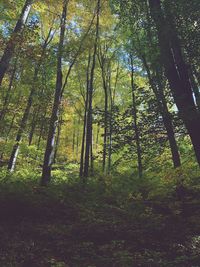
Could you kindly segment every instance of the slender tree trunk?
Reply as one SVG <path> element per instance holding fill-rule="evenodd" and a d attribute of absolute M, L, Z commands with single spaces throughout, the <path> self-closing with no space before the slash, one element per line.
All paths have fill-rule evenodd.
<path fill-rule="evenodd" d="M 100 125 L 98 122 L 97 128 L 96 139 L 96 143 L 95 141 L 96 145 L 96 151 L 98 149 L 99 139 Z"/>
<path fill-rule="evenodd" d="M 104 76 L 103 80 L 104 94 L 104 135 L 103 152 L 103 172 L 106 173 L 106 164 L 107 148 L 107 138 L 108 122 L 108 93 L 107 84 Z"/>
<path fill-rule="evenodd" d="M 100 0 L 98 0 L 97 3 L 97 13 L 96 30 L 96 34 L 95 39 L 93 56 L 92 61 L 91 71 L 90 76 L 89 87 L 88 106 L 87 119 L 87 123 L 86 130 L 87 128 L 86 139 L 85 159 L 84 170 L 84 176 L 85 178 L 88 177 L 89 173 L 89 162 L 91 149 L 92 141 L 92 103 L 93 91 L 94 73 L 96 62 L 97 47 L 99 32 L 99 25 L 100 5 Z"/>
<path fill-rule="evenodd" d="M 106 173 L 106 168 L 107 146 L 107 142 L 108 124 L 108 85 L 107 74 L 105 74 L 104 58 L 103 60 L 102 58 L 101 70 L 102 68 L 102 78 L 103 82 L 104 96 L 104 132 L 103 149 L 103 171 L 105 175 Z"/>
<path fill-rule="evenodd" d="M 138 166 L 138 173 L 140 178 L 141 178 L 143 173 L 142 158 L 142 153 L 140 139 L 138 124 L 138 114 L 136 101 L 135 90 L 136 89 L 134 81 L 134 74 L 133 59 L 131 54 L 130 58 L 131 62 L 131 83 L 132 93 L 133 111 L 133 119 L 134 125 L 133 125 L 135 133 L 136 143 L 137 150 Z"/>
<path fill-rule="evenodd" d="M 164 16 L 160 0 L 149 0 L 149 4 L 152 16 L 155 22 L 157 28 L 158 34 L 159 43 L 163 64 L 165 68 L 166 76 L 168 78 L 169 84 L 173 94 L 175 102 L 178 108 L 181 117 L 185 125 L 192 142 L 197 160 L 197 161 L 200 166 L 200 115 L 195 105 L 187 67 L 184 61 L 178 37 L 176 31 L 175 27 L 171 27 L 171 21 L 170 25 Z"/>
<path fill-rule="evenodd" d="M 42 122 L 40 128 L 39 136 L 37 144 L 37 150 L 41 149 L 40 148 L 40 144 L 43 133 L 45 128 L 45 124 L 44 123 L 46 120 L 47 109 L 46 107 L 43 117 Z"/>
<path fill-rule="evenodd" d="M 9 137 L 10 134 L 12 129 L 13 129 L 14 122 L 17 115 L 17 112 L 15 112 L 12 118 L 11 123 L 6 135 L 6 143 L 8 141 Z M 20 107 L 21 93 L 18 94 L 18 95 L 18 97 L 16 102 L 18 107 L 19 105 Z"/>
<path fill-rule="evenodd" d="M 178 147 L 175 137 L 171 115 L 169 112 L 165 98 L 163 91 L 162 85 L 160 81 L 160 78 L 158 74 L 158 72 L 156 69 L 157 77 L 156 75 L 156 80 L 158 84 L 158 88 L 151 74 L 150 69 L 146 61 L 146 60 L 145 56 L 142 56 L 142 58 L 143 64 L 147 72 L 149 83 L 155 95 L 157 102 L 158 109 L 161 115 L 162 115 L 163 123 L 165 127 L 167 134 L 171 151 L 173 164 L 175 168 L 179 167 L 181 164 L 181 162 Z"/>
<path fill-rule="evenodd" d="M 86 117 L 87 119 L 86 113 L 87 111 L 85 110 L 84 118 L 83 127 L 82 141 L 81 150 L 80 165 L 79 174 L 80 178 L 84 180 L 83 172 L 84 162 L 84 153 L 85 143 L 86 127 Z"/>
<path fill-rule="evenodd" d="M 195 97 L 196 103 L 199 110 L 200 112 L 200 94 L 198 86 L 198 83 L 196 82 L 191 66 L 189 69 L 189 74 L 191 86 L 193 89 L 193 90 Z"/>
<path fill-rule="evenodd" d="M 29 14 L 31 8 L 32 2 L 32 0 L 26 0 L 24 5 L 22 9 L 20 17 L 8 42 L 5 49 L 1 59 L 0 62 L 0 86 L 1 86 L 4 76 L 9 66 L 10 61 L 13 55 L 17 42 L 21 42 L 20 41 L 19 37 L 23 29 L 24 24 L 25 24 Z"/>
<path fill-rule="evenodd" d="M 160 80 L 160 78 L 157 70 L 157 74 L 158 90 L 158 102 L 161 102 L 161 107 L 160 105 L 161 110 L 161 114 L 163 118 L 163 122 L 166 129 L 169 142 L 171 151 L 174 168 L 180 167 L 181 165 L 181 161 L 178 147 L 175 136 L 172 120 L 172 117 L 168 109 L 167 103 L 164 95 L 162 83 Z M 160 96 L 160 100 L 159 98 Z"/>
<path fill-rule="evenodd" d="M 104 94 L 104 126 L 103 145 L 103 163 L 102 165 L 104 174 L 106 174 L 107 170 L 106 162 L 107 156 L 107 141 L 108 123 L 108 91 L 109 81 L 108 77 L 109 69 L 109 63 L 106 56 L 106 52 L 102 52 L 102 48 L 103 47 L 99 46 L 99 50 L 100 50 L 98 54 L 99 63 L 101 70 L 101 74 L 103 86 Z"/>
<path fill-rule="evenodd" d="M 33 97 L 34 91 L 35 90 L 31 90 L 27 103 L 26 109 L 25 110 L 21 121 L 20 124 L 15 141 L 15 143 L 12 150 L 10 158 L 8 165 L 8 170 L 12 172 L 14 171 L 15 166 L 19 150 L 20 143 L 22 138 L 22 135 L 25 129 L 28 118 L 32 104 Z"/>
<path fill-rule="evenodd" d="M 115 95 L 118 81 L 119 75 L 119 61 L 118 64 L 116 74 L 114 86 L 114 88 L 112 91 L 111 84 L 111 76 L 110 79 L 109 86 L 110 104 L 110 110 L 109 127 L 109 142 L 108 159 L 108 173 L 112 172 L 111 171 L 112 159 L 112 143 L 113 125 L 113 110 L 115 102 Z"/>
<path fill-rule="evenodd" d="M 31 124 L 31 129 L 29 135 L 29 146 L 33 145 L 32 144 L 34 133 L 36 126 L 36 122 L 37 124 L 36 119 L 33 119 L 32 123 Z"/>
<path fill-rule="evenodd" d="M 200 74 L 197 70 L 195 66 L 191 66 L 195 76 L 198 82 L 199 87 L 200 85 Z"/>
<path fill-rule="evenodd" d="M 9 136 L 14 124 L 15 116 L 16 118 L 16 114 L 15 112 L 12 118 L 11 123 L 6 135 L 5 145 L 4 146 L 6 145 L 9 139 Z M 0 156 L 0 160 L 2 160 L 4 155 L 4 151 L 3 150 Z"/>
<path fill-rule="evenodd" d="M 59 123 L 58 121 L 57 134 L 55 145 L 54 161 L 55 164 L 56 162 L 58 151 L 60 140 L 61 131 L 62 121 L 62 114 L 60 117 Z"/>
<path fill-rule="evenodd" d="M 41 149 L 40 148 L 40 145 L 42 136 L 44 129 L 44 124 L 42 124 L 40 130 L 39 136 L 37 144 L 37 150 Z"/>
<path fill-rule="evenodd" d="M 14 121 L 16 117 L 16 113 L 15 113 L 12 118 L 10 126 L 7 133 L 6 141 L 6 143 L 8 139 L 11 131 L 13 129 Z"/>
<path fill-rule="evenodd" d="M 77 130 L 76 143 L 76 162 L 78 162 L 78 158 L 79 146 L 79 142 L 80 132 L 80 128 L 79 128 L 81 120 L 80 121 L 80 117 L 79 115 L 78 124 Z"/>
<path fill-rule="evenodd" d="M 10 97 L 13 84 L 13 83 L 15 76 L 15 75 L 17 68 L 18 57 L 16 57 L 16 58 L 12 72 L 10 79 L 10 80 L 7 92 L 4 100 L 2 109 L 0 113 L 0 122 L 4 120 L 4 117 L 7 111 L 8 105 L 9 105 L 9 101 Z"/>
<path fill-rule="evenodd" d="M 88 107 L 89 91 L 89 87 L 90 73 L 89 75 L 90 70 L 91 56 L 89 51 L 88 64 L 87 69 L 87 73 L 86 78 L 87 76 L 86 91 L 85 106 L 84 115 L 83 130 L 82 141 L 81 152 L 80 167 L 80 171 L 79 173 L 81 178 L 85 183 L 85 179 L 83 174 L 84 168 L 84 158 L 86 135 L 87 116 Z"/>
<path fill-rule="evenodd" d="M 29 116 L 32 105 L 34 95 L 36 91 L 36 88 L 35 81 L 37 81 L 38 74 L 41 66 L 42 62 L 50 36 L 51 30 L 50 30 L 48 35 L 42 47 L 42 51 L 41 56 L 37 65 L 34 72 L 33 83 L 28 99 L 26 107 L 16 136 L 15 143 L 12 150 L 8 165 L 8 170 L 12 172 L 14 171 L 18 154 L 19 150 L 20 143 L 22 139 L 23 134 L 25 130 Z"/>
<path fill-rule="evenodd" d="M 62 87 L 62 61 L 63 49 L 64 41 L 66 26 L 66 22 L 67 8 L 69 1 L 70 0 L 64 0 L 63 3 L 63 10 L 61 19 L 60 32 L 60 37 L 58 50 L 57 63 L 57 72 L 56 87 L 55 91 L 54 102 L 51 116 L 49 129 L 46 147 L 44 158 L 43 168 L 42 172 L 41 183 L 42 186 L 46 186 L 50 181 L 51 177 L 51 171 L 54 158 L 54 153 L 55 137 L 57 125 L 58 123 L 59 109 L 61 102 L 63 85 Z"/>
<path fill-rule="evenodd" d="M 90 150 L 91 148 L 90 153 L 90 160 L 91 164 L 90 167 L 90 175 L 93 176 L 94 174 L 94 162 L 93 147 L 93 128 L 92 130 L 92 136 Z"/>
<path fill-rule="evenodd" d="M 112 116 L 111 118 L 112 114 L 112 110 L 111 112 L 110 117 L 110 123 L 109 138 L 109 142 L 108 157 L 108 172 L 110 175 L 111 170 L 112 158 Z"/>
<path fill-rule="evenodd" d="M 75 147 L 76 133 L 76 121 L 74 118 L 73 125 L 73 132 L 72 145 L 73 157 L 75 153 Z"/>
<path fill-rule="evenodd" d="M 40 108 L 42 107 L 38 106 L 37 110 L 34 112 L 33 117 L 31 124 L 31 127 L 29 135 L 29 147 L 32 143 L 32 142 L 35 130 L 37 123 L 38 117 L 40 112 Z"/>
<path fill-rule="evenodd" d="M 85 153 L 84 170 L 84 176 L 85 178 L 88 177 L 89 173 L 89 164 L 91 147 L 92 139 L 92 96 L 93 92 L 89 87 L 88 102 L 87 120 L 86 123 L 86 140 Z"/>
<path fill-rule="evenodd" d="M 113 109 L 112 94 L 110 94 L 110 110 L 109 125 L 109 141 L 108 156 L 108 173 L 112 172 L 111 171 L 111 167 L 112 155 L 112 138 L 113 126 L 112 121 L 113 113 Z"/>

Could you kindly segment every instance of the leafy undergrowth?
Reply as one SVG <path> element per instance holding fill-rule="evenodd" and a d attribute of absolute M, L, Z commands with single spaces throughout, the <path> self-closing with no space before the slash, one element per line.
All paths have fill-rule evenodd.
<path fill-rule="evenodd" d="M 64 183 L 51 185 L 48 189 L 39 187 L 34 180 L 16 180 L 9 179 L 0 183 L 0 266 L 5 267 L 93 267 L 165 267 L 196 267 L 200 265 L 200 192 L 192 190 L 185 191 L 184 198 L 180 199 L 175 195 L 149 199 L 132 198 L 122 204 L 111 193 L 106 191 L 104 187 L 97 187 L 90 185 L 84 188 L 77 184 L 71 185 Z"/>

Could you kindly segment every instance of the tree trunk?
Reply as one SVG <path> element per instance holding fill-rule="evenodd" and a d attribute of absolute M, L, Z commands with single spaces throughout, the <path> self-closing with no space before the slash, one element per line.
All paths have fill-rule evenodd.
<path fill-rule="evenodd" d="M 85 107 L 84 113 L 83 132 L 82 139 L 81 152 L 80 165 L 80 169 L 79 173 L 80 177 L 81 178 L 83 182 L 85 182 L 85 178 L 83 174 L 84 168 L 84 157 L 86 137 L 86 133 L 87 117 L 88 106 L 89 92 L 89 74 L 90 70 L 91 56 L 89 52 L 88 62 L 87 71 L 87 79 L 86 90 Z"/>
<path fill-rule="evenodd" d="M 96 145 L 96 151 L 98 149 L 99 141 L 99 137 L 100 127 L 100 123 L 98 123 L 97 126 L 96 141 L 95 143 Z"/>
<path fill-rule="evenodd" d="M 39 136 L 37 144 L 37 150 L 41 149 L 40 148 L 40 144 L 41 140 L 44 130 L 45 126 L 44 122 L 46 121 L 47 108 L 46 107 L 43 117 L 42 122 L 40 128 Z"/>
<path fill-rule="evenodd" d="M 189 67 L 189 74 L 191 86 L 193 89 L 194 94 L 195 96 L 196 104 L 198 108 L 199 112 L 200 110 L 200 94 L 198 86 L 198 83 L 196 81 L 191 67 Z"/>
<path fill-rule="evenodd" d="M 168 22 L 165 18 L 161 6 L 160 0 L 149 0 L 149 4 L 152 18 L 154 19 L 157 28 L 159 44 L 163 63 L 168 81 L 173 94 L 174 99 L 179 111 L 180 116 L 184 122 L 185 125 L 192 142 L 197 160 L 197 161 L 200 166 L 200 116 L 195 104 L 194 100 L 188 72 L 187 67 L 184 61 L 179 41 L 176 31 L 175 27 L 171 27 Z"/>
<path fill-rule="evenodd" d="M 13 128 L 16 116 L 17 116 L 17 112 L 15 112 L 12 118 L 11 123 L 8 130 L 5 135 L 6 137 L 5 144 L 8 142 L 10 134 Z M 17 101 L 16 102 L 16 106 L 20 106 L 21 102 L 20 104 L 21 96 L 21 91 L 18 95 Z M 3 157 L 3 152 L 1 157 L 2 159 Z"/>
<path fill-rule="evenodd" d="M 15 112 L 12 118 L 11 123 L 6 135 L 6 139 L 4 145 L 5 146 L 7 144 L 11 130 L 12 130 L 14 122 L 16 115 L 16 114 Z M 4 152 L 4 148 L 3 148 L 0 156 L 0 160 L 3 160 Z"/>
<path fill-rule="evenodd" d="M 192 69 L 196 78 L 198 82 L 199 87 L 200 85 L 200 74 L 197 70 L 195 66 L 192 66 Z"/>
<path fill-rule="evenodd" d="M 23 133 L 25 130 L 29 116 L 32 105 L 34 95 L 36 91 L 35 81 L 37 81 L 38 74 L 41 66 L 42 62 L 50 36 L 51 30 L 50 30 L 48 35 L 42 47 L 42 51 L 41 56 L 37 65 L 34 72 L 33 83 L 28 99 L 26 107 L 19 127 L 15 141 L 15 143 L 12 150 L 8 165 L 8 170 L 12 172 L 14 171 L 15 166 L 19 150 L 20 142 L 21 142 Z"/>
<path fill-rule="evenodd" d="M 114 89 L 112 91 L 111 82 L 111 77 L 108 79 L 110 79 L 109 83 L 109 87 L 110 103 L 110 109 L 109 126 L 109 141 L 108 158 L 108 173 L 112 172 L 111 171 L 112 159 L 112 143 L 113 125 L 113 109 L 115 102 L 115 97 L 116 91 L 119 75 L 119 61 L 118 63 L 116 73 L 115 81 L 114 85 Z"/>
<path fill-rule="evenodd" d="M 8 108 L 11 92 L 16 71 L 17 69 L 18 57 L 17 55 L 14 65 L 10 79 L 10 80 L 7 92 L 4 100 L 2 109 L 0 113 L 0 122 L 2 122 L 3 121 Z"/>
<path fill-rule="evenodd" d="M 174 168 L 180 167 L 181 165 L 181 163 L 179 151 L 175 136 L 172 120 L 172 118 L 167 105 L 163 90 L 162 82 L 160 82 L 160 78 L 157 70 L 157 74 L 158 90 L 158 102 L 162 103 L 161 104 L 160 109 L 161 107 L 161 114 L 163 118 L 163 122 L 166 129 L 167 134 L 170 146 Z M 160 96 L 160 100 L 159 98 Z"/>
<path fill-rule="evenodd" d="M 135 133 L 136 143 L 137 152 L 138 166 L 138 174 L 141 179 L 143 173 L 142 158 L 142 153 L 140 139 L 138 124 L 138 115 L 136 103 L 135 90 L 134 76 L 134 72 L 133 61 L 132 55 L 130 56 L 131 64 L 131 82 L 132 94 L 133 112 L 133 125 Z"/>
<path fill-rule="evenodd" d="M 156 71 L 157 75 L 155 78 L 157 79 L 153 79 L 150 69 L 146 61 L 146 59 L 144 55 L 142 57 L 143 64 L 147 72 L 149 83 L 156 97 L 158 109 L 161 115 L 162 115 L 163 123 L 165 127 L 167 134 L 171 151 L 173 164 L 175 168 L 180 166 L 181 164 L 179 152 L 177 144 L 175 137 L 171 115 L 169 112 L 165 98 L 162 86 L 162 82 L 161 84 L 160 79 L 157 69 Z M 156 80 L 158 85 L 158 89 L 155 81 Z"/>
<path fill-rule="evenodd" d="M 61 115 L 58 123 L 57 131 L 57 135 L 55 145 L 55 146 L 54 161 L 52 162 L 56 163 L 56 162 L 58 151 L 60 140 L 61 129 L 62 121 L 62 117 Z"/>
<path fill-rule="evenodd" d="M 104 125 L 103 144 L 103 157 L 102 166 L 104 174 L 106 174 L 107 170 L 106 157 L 107 159 L 107 141 L 108 123 L 108 66 L 107 53 L 106 55 L 107 49 L 107 45 L 103 46 L 105 51 L 102 51 L 102 45 L 99 46 L 99 51 L 98 55 L 99 63 L 101 70 L 101 74 L 103 87 L 104 93 Z"/>
<path fill-rule="evenodd" d="M 85 157 L 84 172 L 84 176 L 85 178 L 88 177 L 89 173 L 89 162 L 91 149 L 92 141 L 92 103 L 93 91 L 94 73 L 96 62 L 97 47 L 99 32 L 99 25 L 100 5 L 100 0 L 98 0 L 97 3 L 97 13 L 96 30 L 96 34 L 95 39 L 93 56 L 91 69 L 89 85 L 88 107 L 87 118 L 87 123 L 86 127 L 87 131 L 86 136 L 86 142 Z"/>
<path fill-rule="evenodd" d="M 27 103 L 26 109 L 25 110 L 21 121 L 20 124 L 15 141 L 15 143 L 12 150 L 8 165 L 8 170 L 12 172 L 13 172 L 15 167 L 18 154 L 21 140 L 22 139 L 22 135 L 25 129 L 28 118 L 32 104 L 33 97 L 34 91 L 33 89 L 32 89 L 29 96 Z"/>
<path fill-rule="evenodd" d="M 100 53 L 99 57 L 99 61 L 101 69 L 101 73 L 103 85 L 104 95 L 104 127 L 103 144 L 103 171 L 105 175 L 106 173 L 106 165 L 107 147 L 107 141 L 108 123 L 108 86 L 107 73 L 105 73 L 106 61 L 105 55 L 104 55 Z"/>
<path fill-rule="evenodd" d="M 90 175 L 93 176 L 94 174 L 94 162 L 93 147 L 93 127 L 92 129 L 92 134 L 91 143 L 90 150 L 91 148 L 90 153 Z"/>
<path fill-rule="evenodd" d="M 44 158 L 42 174 L 41 180 L 41 184 L 42 186 L 46 186 L 50 181 L 51 177 L 51 171 L 54 158 L 54 150 L 55 140 L 56 130 L 58 122 L 59 112 L 59 108 L 61 103 L 62 93 L 62 61 L 63 49 L 64 41 L 66 26 L 66 22 L 67 8 L 69 1 L 70 0 L 64 0 L 63 3 L 63 10 L 61 19 L 60 32 L 60 37 L 58 50 L 57 61 L 57 72 L 56 87 L 55 91 L 54 102 L 51 116 L 49 129 L 46 147 Z"/>
<path fill-rule="evenodd" d="M 107 138 L 108 122 L 108 97 L 107 86 L 108 85 L 104 84 L 104 93 L 105 95 L 104 102 L 105 100 L 104 105 L 104 135 L 103 152 L 103 171 L 106 175 L 106 164 L 107 148 Z"/>
<path fill-rule="evenodd" d="M 75 147 L 76 133 L 76 121 L 74 118 L 73 125 L 73 132 L 72 145 L 73 157 L 75 154 Z"/>
<path fill-rule="evenodd" d="M 79 142 L 80 132 L 80 128 L 79 128 L 81 120 L 80 121 L 80 117 L 79 115 L 78 124 L 77 130 L 76 143 L 76 162 L 78 162 L 78 158 L 79 146 Z"/>
<path fill-rule="evenodd" d="M 35 130 L 37 123 L 38 118 L 40 111 L 40 107 L 41 109 L 40 105 L 35 112 L 34 111 L 33 118 L 31 123 L 31 127 L 29 135 L 29 147 L 32 143 L 32 142 Z"/>
<path fill-rule="evenodd" d="M 13 32 L 7 44 L 2 57 L 0 61 L 0 86 L 1 86 L 4 76 L 9 66 L 10 61 L 13 55 L 15 47 L 17 42 L 20 42 L 20 38 L 19 40 L 17 40 L 23 29 L 24 24 L 25 24 L 29 14 L 31 8 L 32 2 L 32 0 L 26 0 L 21 13 L 19 20 L 18 20 Z"/>
<path fill-rule="evenodd" d="M 109 125 L 109 140 L 108 155 L 108 173 L 112 172 L 111 171 L 111 167 L 112 155 L 112 138 L 113 126 L 112 122 L 113 112 L 113 107 L 112 94 L 110 94 L 110 110 Z M 111 89 L 110 87 L 110 91 L 111 93 Z"/>

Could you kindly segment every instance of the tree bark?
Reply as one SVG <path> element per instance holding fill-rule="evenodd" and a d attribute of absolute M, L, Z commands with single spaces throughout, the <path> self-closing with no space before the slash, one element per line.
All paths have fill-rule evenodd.
<path fill-rule="evenodd" d="M 24 24 L 25 24 L 29 14 L 31 8 L 32 2 L 32 0 L 26 0 L 21 12 L 20 17 L 17 22 L 13 32 L 5 48 L 4 52 L 0 61 L 0 86 L 1 86 L 4 76 L 9 66 L 10 61 L 13 55 L 17 41 L 17 39 L 21 33 L 23 29 Z M 20 41 L 19 39 L 18 43 Z"/>
<path fill-rule="evenodd" d="M 35 130 L 37 123 L 38 118 L 40 111 L 40 107 L 41 109 L 40 104 L 37 109 L 34 111 L 33 118 L 31 123 L 31 127 L 29 135 L 29 147 L 32 143 L 32 142 Z"/>
<path fill-rule="evenodd" d="M 54 160 L 54 154 L 55 138 L 58 121 L 59 113 L 59 108 L 61 103 L 62 93 L 62 60 L 63 50 L 64 40 L 66 28 L 66 21 L 67 9 L 69 1 L 70 0 L 64 0 L 63 3 L 63 8 L 61 20 L 60 31 L 60 37 L 58 50 L 57 61 L 57 71 L 56 86 L 54 98 L 54 102 L 51 116 L 49 129 L 47 141 L 44 158 L 42 173 L 41 182 L 41 186 L 45 186 L 50 182 L 52 165 Z"/>
<path fill-rule="evenodd" d="M 112 91 L 111 84 L 111 77 L 109 77 L 110 81 L 109 82 L 109 86 L 110 104 L 110 110 L 109 127 L 109 141 L 108 158 L 108 173 L 112 172 L 111 171 L 112 161 L 112 144 L 113 126 L 113 110 L 115 102 L 115 97 L 116 91 L 119 75 L 119 61 L 118 63 L 116 73 L 115 81 L 114 85 L 114 89 Z"/>
<path fill-rule="evenodd" d="M 41 123 L 40 128 L 39 136 L 37 144 L 37 150 L 41 149 L 40 148 L 40 144 L 43 133 L 45 128 L 45 124 L 44 123 L 46 120 L 47 108 L 46 108 L 43 116 L 42 119 Z"/>
<path fill-rule="evenodd" d="M 10 79 L 10 80 L 7 92 L 4 100 L 2 109 L 0 113 L 0 122 L 2 122 L 3 121 L 8 108 L 9 103 L 11 94 L 12 86 L 13 88 L 13 83 L 15 76 L 16 71 L 17 69 L 18 57 L 17 55 L 14 65 Z"/>
<path fill-rule="evenodd" d="M 86 89 L 85 106 L 84 115 L 83 130 L 82 139 L 81 152 L 80 165 L 80 169 L 79 173 L 80 177 L 81 178 L 83 182 L 85 182 L 85 178 L 83 174 L 84 170 L 84 158 L 86 137 L 86 133 L 87 117 L 88 106 L 89 92 L 89 77 L 91 58 L 90 51 L 89 53 L 88 62 L 87 71 L 87 75 L 86 73 L 87 78 Z"/>
<path fill-rule="evenodd" d="M 99 141 L 100 125 L 100 123 L 98 123 L 97 126 L 96 140 L 95 145 L 96 143 L 96 151 L 98 149 Z"/>
<path fill-rule="evenodd" d="M 103 171 L 106 175 L 106 164 L 107 148 L 107 140 L 108 124 L 108 94 L 107 85 L 104 80 L 104 97 L 105 95 L 104 102 L 104 135 L 103 152 Z"/>
<path fill-rule="evenodd" d="M 132 105 L 133 111 L 133 125 L 135 134 L 136 142 L 137 153 L 138 169 L 138 174 L 140 178 L 142 177 L 143 173 L 142 158 L 142 154 L 140 138 L 139 130 L 138 125 L 138 114 L 136 100 L 135 91 L 136 87 L 134 81 L 134 73 L 133 60 L 132 55 L 130 55 L 131 67 L 131 81 L 132 95 L 132 99 L 133 107 Z"/>
<path fill-rule="evenodd" d="M 97 2 L 97 12 L 96 31 L 94 46 L 94 49 L 92 61 L 90 77 L 89 86 L 88 106 L 87 118 L 87 122 L 86 129 L 87 129 L 86 136 L 86 140 L 85 157 L 84 172 L 84 176 L 86 179 L 89 175 L 89 162 L 91 149 L 92 141 L 92 103 L 93 91 L 94 73 L 96 62 L 97 47 L 99 32 L 99 23 L 100 9 L 100 5 L 101 1 L 99 0 Z"/>
<path fill-rule="evenodd" d="M 91 140 L 90 153 L 90 175 L 93 176 L 94 174 L 94 162 L 93 147 L 93 127 L 92 129 L 92 136 Z"/>
<path fill-rule="evenodd" d="M 32 89 L 29 96 L 27 103 L 26 109 L 25 110 L 21 121 L 20 124 L 18 131 L 16 136 L 15 143 L 12 150 L 8 165 L 8 170 L 12 172 L 14 171 L 18 154 L 21 140 L 22 139 L 22 135 L 25 129 L 28 118 L 32 104 L 33 97 L 34 91 L 33 89 Z"/>
<path fill-rule="evenodd" d="M 57 133 L 56 139 L 55 146 L 54 161 L 52 162 L 56 163 L 58 151 L 59 146 L 60 142 L 61 129 L 62 123 L 62 115 L 61 115 L 58 123 L 57 132 Z"/>
<path fill-rule="evenodd" d="M 73 157 L 75 154 L 75 144 L 76 140 L 75 142 L 76 138 L 76 121 L 74 117 L 73 126 L 73 132 L 72 145 Z"/>
<path fill-rule="evenodd" d="M 41 66 L 42 62 L 50 36 L 51 30 L 50 30 L 48 35 L 42 47 L 42 49 L 41 56 L 36 67 L 35 67 L 33 79 L 33 82 L 26 106 L 23 116 L 21 120 L 19 128 L 16 136 L 15 143 L 12 150 L 8 165 L 8 170 L 12 172 L 14 171 L 18 154 L 21 140 L 24 132 L 26 128 L 27 123 L 32 105 L 34 94 L 35 96 L 36 88 L 35 81 L 37 81 L 38 74 Z"/>
<path fill-rule="evenodd" d="M 147 72 L 149 83 L 155 95 L 157 102 L 158 109 L 161 115 L 162 115 L 163 123 L 165 127 L 171 151 L 172 158 L 173 164 L 175 168 L 179 167 L 181 164 L 181 162 L 178 147 L 175 137 L 171 115 L 169 112 L 165 98 L 161 82 L 160 83 L 160 79 L 157 69 L 156 72 L 157 74 L 155 78 L 153 78 L 146 60 L 145 56 L 143 54 L 142 58 L 143 64 Z M 155 79 L 157 81 L 156 85 Z M 158 83 L 158 88 L 156 87 Z"/>
<path fill-rule="evenodd" d="M 78 162 L 78 158 L 79 146 L 79 142 L 80 132 L 80 128 L 79 128 L 81 120 L 80 121 L 80 117 L 79 115 L 78 124 L 77 130 L 76 143 L 76 162 Z"/>
<path fill-rule="evenodd" d="M 109 70 L 105 69 L 108 62 L 106 62 L 106 55 L 103 54 L 103 52 L 101 52 L 101 47 L 99 48 L 100 52 L 98 55 L 99 61 L 99 62 L 101 70 L 101 74 L 103 86 L 104 94 L 104 126 L 103 145 L 103 163 L 102 165 L 104 174 L 106 174 L 106 167 L 107 147 L 107 141 L 108 123 L 108 78 L 107 80 L 108 71 Z"/>
<path fill-rule="evenodd" d="M 193 66 L 195 65 L 191 66 L 195 76 L 198 82 L 199 87 L 200 85 L 200 74 L 197 70 L 195 66 Z"/>
<path fill-rule="evenodd" d="M 198 86 L 198 83 L 196 82 L 194 74 L 192 70 L 192 68 L 190 65 L 189 70 L 189 74 L 191 86 L 193 89 L 193 91 L 195 96 L 196 104 L 198 108 L 199 112 L 200 110 L 200 94 Z"/>
<path fill-rule="evenodd" d="M 196 107 L 194 100 L 187 67 L 184 61 L 178 36 L 177 35 L 175 27 L 171 27 L 171 21 L 170 23 L 166 20 L 164 16 L 163 11 L 160 0 L 149 0 L 149 4 L 152 18 L 154 19 L 158 34 L 158 37 L 162 60 L 165 68 L 166 76 L 169 82 L 170 87 L 172 91 L 174 99 L 179 111 L 180 116 L 182 119 L 185 125 L 191 140 L 194 149 L 198 164 L 200 165 L 200 115 Z"/>

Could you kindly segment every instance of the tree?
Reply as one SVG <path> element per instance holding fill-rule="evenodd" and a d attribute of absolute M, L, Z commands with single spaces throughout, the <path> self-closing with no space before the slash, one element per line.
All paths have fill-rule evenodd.
<path fill-rule="evenodd" d="M 34 95 L 37 89 L 35 82 L 37 81 L 39 70 L 44 58 L 45 52 L 48 45 L 52 39 L 52 34 L 51 36 L 52 30 L 52 28 L 50 28 L 49 32 L 43 44 L 42 45 L 42 49 L 39 61 L 37 63 L 34 71 L 33 82 L 28 98 L 26 107 L 24 111 L 23 116 L 20 123 L 18 131 L 16 136 L 15 143 L 12 150 L 8 165 L 8 170 L 12 172 L 14 171 L 15 166 L 19 150 L 20 144 L 24 130 L 25 130 L 28 119 L 32 105 Z"/>
<path fill-rule="evenodd" d="M 61 18 L 60 31 L 60 36 L 57 55 L 57 71 L 56 86 L 54 98 L 54 102 L 50 121 L 49 131 L 48 135 L 47 142 L 44 159 L 43 168 L 42 172 L 41 185 L 45 186 L 49 183 L 51 176 L 51 169 L 54 159 L 54 147 L 56 131 L 59 115 L 59 109 L 61 101 L 63 85 L 62 87 L 62 62 L 63 50 L 64 40 L 66 28 L 66 21 L 67 9 L 69 1 L 70 0 L 64 0 L 63 3 L 63 9 Z"/>
<path fill-rule="evenodd" d="M 83 126 L 82 141 L 81 150 L 80 165 L 80 169 L 79 174 L 81 179 L 83 179 L 83 183 L 85 178 L 83 175 L 84 167 L 84 158 L 86 135 L 87 116 L 88 107 L 89 89 L 89 76 L 91 60 L 91 55 L 89 50 L 88 61 L 88 63 L 86 73 L 86 91 L 84 105 L 84 113 Z"/>
<path fill-rule="evenodd" d="M 86 144 L 85 153 L 84 172 L 84 177 L 87 178 L 89 174 L 89 162 L 92 145 L 92 108 L 93 88 L 94 74 L 96 62 L 97 49 L 99 33 L 99 20 L 101 4 L 101 0 L 97 0 L 97 5 L 96 10 L 97 8 L 96 15 L 96 31 L 94 43 L 93 54 L 91 64 L 91 69 L 90 73 L 89 82 L 88 87 L 89 85 L 88 94 L 88 108 L 87 115 L 86 134 Z"/>
<path fill-rule="evenodd" d="M 138 172 L 140 179 L 142 176 L 143 169 L 142 162 L 142 152 L 141 147 L 140 136 L 138 126 L 138 116 L 136 100 L 135 91 L 137 87 L 136 86 L 134 82 L 134 71 L 133 60 L 133 56 L 131 55 L 130 54 L 131 72 L 131 84 L 132 94 L 133 108 L 132 106 L 133 112 L 133 125 L 135 133 L 136 145 L 137 149 L 138 167 Z"/>
<path fill-rule="evenodd" d="M 149 5 L 152 17 L 154 19 L 157 30 L 159 43 L 163 64 L 165 68 L 165 72 L 169 82 L 169 84 L 173 94 L 175 102 L 179 110 L 180 115 L 185 125 L 192 142 L 197 160 L 197 161 L 200 166 L 200 138 L 199 140 L 200 132 L 200 115 L 196 107 L 194 100 L 190 81 L 188 71 L 181 48 L 179 38 L 177 34 L 175 26 L 173 22 L 173 18 L 169 12 L 166 14 L 161 5 L 160 0 L 149 0 Z"/>
<path fill-rule="evenodd" d="M 32 2 L 32 0 L 26 0 L 21 12 L 20 16 L 13 31 L 9 40 L 4 50 L 4 52 L 1 58 L 0 63 L 0 86 L 1 86 L 4 76 L 9 66 L 10 61 L 13 55 L 17 41 L 18 43 L 20 39 L 20 34 L 22 33 L 24 25 L 25 24 L 31 8 Z"/>
<path fill-rule="evenodd" d="M 158 67 L 156 70 L 156 77 L 152 77 L 148 64 L 144 55 L 143 54 L 142 58 L 145 69 L 147 71 L 147 75 L 149 80 L 149 83 L 156 97 L 159 111 L 162 116 L 163 121 L 167 134 L 167 135 L 169 142 L 172 156 L 173 164 L 175 168 L 180 166 L 181 164 L 179 152 L 177 143 L 175 137 L 174 129 L 173 128 L 172 117 L 170 113 L 169 112 L 163 90 L 163 84 L 161 80 L 162 78 L 158 71 Z"/>

